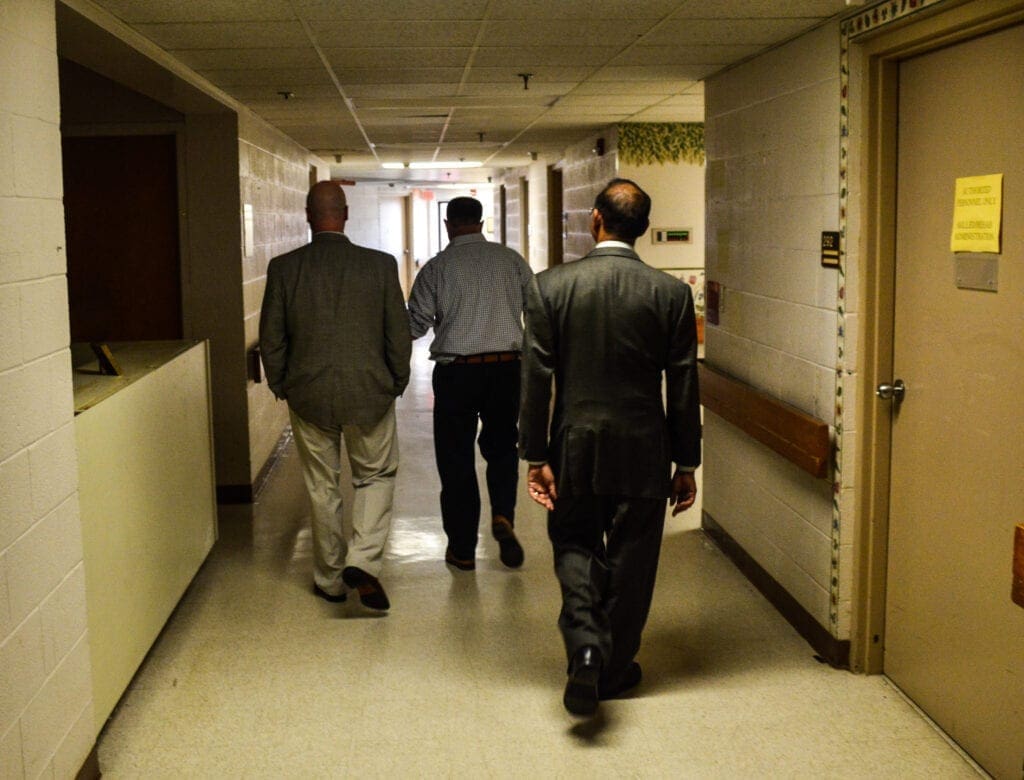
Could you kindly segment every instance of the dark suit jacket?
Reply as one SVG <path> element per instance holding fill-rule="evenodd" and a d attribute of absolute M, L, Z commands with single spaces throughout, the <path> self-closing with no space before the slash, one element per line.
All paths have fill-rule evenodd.
<path fill-rule="evenodd" d="M 260 348 L 269 386 L 278 398 L 284 398 L 302 419 L 331 430 L 347 424 L 369 425 L 380 420 L 396 396 L 404 391 L 410 376 L 411 335 L 395 259 L 386 253 L 353 245 L 347 237 L 337 233 L 317 233 L 310 244 L 270 260 L 260 322 Z"/>
<path fill-rule="evenodd" d="M 693 299 L 689 286 L 665 273 L 646 266 L 631 249 L 603 246 L 578 261 L 552 268 L 536 276 L 528 292 L 520 426 L 520 456 L 532 462 L 549 461 L 556 476 L 559 496 L 616 495 L 635 497 L 667 497 L 671 491 L 671 464 L 696 467 L 700 462 L 700 420 L 696 359 L 696 334 Z M 553 376 L 555 387 L 555 404 L 549 432 L 549 409 Z M 663 406 L 661 379 L 664 371 L 667 395 Z"/>

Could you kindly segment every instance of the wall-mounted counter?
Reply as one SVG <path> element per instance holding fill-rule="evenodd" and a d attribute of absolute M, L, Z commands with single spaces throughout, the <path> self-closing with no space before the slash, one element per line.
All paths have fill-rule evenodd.
<path fill-rule="evenodd" d="M 88 620 L 97 734 L 216 540 L 216 507 L 207 341 L 110 343 L 109 347 L 122 371 L 122 376 L 102 376 L 95 360 L 74 367 L 75 430 L 79 462 L 79 498 L 81 511 Z"/>

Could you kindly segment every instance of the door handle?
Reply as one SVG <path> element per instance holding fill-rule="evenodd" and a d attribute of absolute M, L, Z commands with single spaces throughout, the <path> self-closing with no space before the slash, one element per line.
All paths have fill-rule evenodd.
<path fill-rule="evenodd" d="M 904 383 L 901 379 L 897 379 L 891 384 L 884 383 L 877 386 L 876 393 L 877 397 L 884 400 L 891 400 L 898 404 L 903 398 L 905 393 L 906 387 Z"/>

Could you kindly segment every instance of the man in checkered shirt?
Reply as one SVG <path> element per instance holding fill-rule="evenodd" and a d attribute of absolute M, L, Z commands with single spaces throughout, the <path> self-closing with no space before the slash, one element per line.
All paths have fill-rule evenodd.
<path fill-rule="evenodd" d="M 414 340 L 434 328 L 429 357 L 436 363 L 433 373 L 434 406 L 433 415 L 435 455 L 442 488 L 440 498 L 443 525 L 448 541 L 445 559 L 449 566 L 466 571 L 474 570 L 481 502 L 475 463 L 474 438 L 486 462 L 486 479 L 491 508 L 492 534 L 499 544 L 501 563 L 512 569 L 522 565 L 524 554 L 513 530 L 519 465 L 517 452 L 520 373 L 525 293 L 533 271 L 518 252 L 483 238 L 482 204 L 474 198 L 458 197 L 448 203 L 445 225 L 451 243 L 419 270 L 409 298 L 410 325 Z"/>

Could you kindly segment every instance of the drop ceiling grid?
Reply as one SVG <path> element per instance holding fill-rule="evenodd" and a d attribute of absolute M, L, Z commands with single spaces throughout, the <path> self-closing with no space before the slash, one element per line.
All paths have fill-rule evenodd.
<path fill-rule="evenodd" d="M 550 144 L 577 140 L 601 122 L 642 121 L 693 121 L 703 119 L 702 79 L 845 11 L 845 0 L 393 0 L 369 4 L 357 0 L 94 0 L 103 7 L 307 147 L 324 154 L 361 145 L 368 155 L 367 141 L 382 146 L 419 148 L 434 133 L 435 155 L 463 155 L 487 149 L 493 163 L 517 164 L 528 151 L 521 143 Z M 361 138 L 355 123 L 363 124 L 368 138 Z M 499 143 L 510 147 L 499 155 L 494 150 Z M 527 90 L 520 74 L 531 73 Z M 286 102 L 280 92 L 293 93 Z M 483 131 L 487 144 L 477 141 Z"/>

